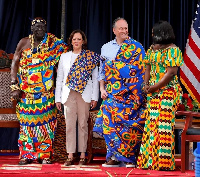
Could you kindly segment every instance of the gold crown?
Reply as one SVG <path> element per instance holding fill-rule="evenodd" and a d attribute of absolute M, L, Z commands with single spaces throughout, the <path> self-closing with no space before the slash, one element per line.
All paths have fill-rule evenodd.
<path fill-rule="evenodd" d="M 46 26 L 46 21 L 43 19 L 35 19 L 33 20 L 32 21 L 32 25 L 35 25 L 37 23 L 44 23 Z"/>

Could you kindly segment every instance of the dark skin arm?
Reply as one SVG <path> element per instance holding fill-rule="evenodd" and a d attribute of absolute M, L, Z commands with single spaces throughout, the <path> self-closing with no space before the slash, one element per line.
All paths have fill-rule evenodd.
<path fill-rule="evenodd" d="M 145 85 L 145 92 L 148 93 L 153 93 L 157 90 L 168 84 L 173 78 L 176 74 L 177 76 L 178 67 L 168 67 L 166 68 L 167 72 L 166 73 L 160 81 L 154 85 L 150 86 L 149 85 Z M 170 44 L 165 45 L 159 44 L 154 44 L 153 47 L 154 50 L 163 49 L 169 47 L 169 46 L 174 47 L 176 46 L 172 43 Z M 151 65 L 147 65 L 146 67 L 145 76 L 145 81 L 143 82 L 148 83 L 149 83 L 150 75 Z"/>
<path fill-rule="evenodd" d="M 93 100 L 91 102 L 91 109 L 94 109 L 97 105 L 97 101 Z"/>
<path fill-rule="evenodd" d="M 144 82 L 145 84 L 144 89 L 145 93 L 148 93 L 149 85 L 148 85 L 150 77 L 150 75 L 151 65 L 146 65 L 145 76 Z"/>
<path fill-rule="evenodd" d="M 13 82 L 17 80 L 17 74 L 19 67 L 19 63 L 22 51 L 24 51 L 22 50 L 30 47 L 30 43 L 28 39 L 29 38 L 24 38 L 20 40 L 18 44 L 15 52 L 14 55 L 11 66 L 11 82 Z M 16 90 L 11 92 L 11 97 L 13 97 L 15 99 L 19 99 L 20 94 L 20 90 Z"/>
<path fill-rule="evenodd" d="M 168 67 L 167 70 L 167 72 L 164 76 L 157 84 L 150 86 L 146 86 L 145 91 L 147 93 L 153 93 L 157 90 L 168 84 L 173 78 L 177 73 L 178 69 L 178 67 Z M 148 75 L 149 73 L 149 75 L 150 77 L 150 73 L 151 72 L 147 73 L 147 76 L 146 76 L 146 71 L 145 74 L 145 78 L 148 77 Z"/>

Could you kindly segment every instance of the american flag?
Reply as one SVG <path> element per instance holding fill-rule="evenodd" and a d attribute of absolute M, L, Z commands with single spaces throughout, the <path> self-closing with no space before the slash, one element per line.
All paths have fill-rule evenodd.
<path fill-rule="evenodd" d="M 200 7 L 198 3 L 197 5 L 197 10 L 195 16 L 195 18 L 192 22 L 191 28 L 190 31 L 185 50 L 184 55 L 184 64 L 185 65 L 181 66 L 180 73 L 180 79 L 182 83 L 185 87 L 192 98 L 198 102 L 198 106 L 200 109 Z"/>

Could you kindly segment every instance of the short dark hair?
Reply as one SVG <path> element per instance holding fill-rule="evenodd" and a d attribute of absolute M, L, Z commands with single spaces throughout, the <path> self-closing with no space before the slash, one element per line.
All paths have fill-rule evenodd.
<path fill-rule="evenodd" d="M 72 32 L 70 35 L 68 40 L 69 50 L 73 50 L 73 47 L 71 43 L 72 43 L 72 39 L 75 33 L 80 33 L 82 36 L 83 42 L 84 40 L 82 47 L 82 49 L 87 49 L 87 39 L 85 34 L 82 30 L 78 29 L 73 31 Z"/>
<path fill-rule="evenodd" d="M 126 21 L 127 25 L 128 24 L 126 20 L 122 17 L 117 17 L 113 22 L 113 23 L 112 27 L 114 28 L 116 24 L 117 21 L 122 20 Z"/>
<path fill-rule="evenodd" d="M 175 35 L 172 27 L 167 21 L 162 21 L 162 20 L 158 22 L 153 26 L 152 32 L 153 34 L 152 39 L 154 44 L 167 44 L 174 43 L 175 39 Z"/>

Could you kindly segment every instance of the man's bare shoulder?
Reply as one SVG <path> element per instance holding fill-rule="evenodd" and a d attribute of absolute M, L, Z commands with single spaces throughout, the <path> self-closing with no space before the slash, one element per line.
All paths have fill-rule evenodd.
<path fill-rule="evenodd" d="M 30 48 L 30 41 L 29 37 L 25 37 L 23 38 L 19 41 L 18 46 L 20 49 L 25 49 Z"/>
<path fill-rule="evenodd" d="M 23 38 L 18 42 L 23 44 L 24 42 L 26 45 L 27 42 L 31 42 L 30 41 L 29 37 L 25 37 Z"/>

